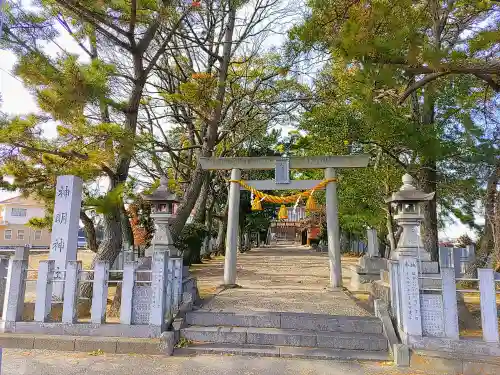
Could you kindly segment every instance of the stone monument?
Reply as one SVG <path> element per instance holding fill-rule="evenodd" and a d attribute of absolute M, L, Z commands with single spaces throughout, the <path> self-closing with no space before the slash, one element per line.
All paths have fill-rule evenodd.
<path fill-rule="evenodd" d="M 368 244 L 367 249 L 367 253 L 362 256 L 358 261 L 357 265 L 350 265 L 351 275 L 350 285 L 352 289 L 366 291 L 370 289 L 371 282 L 374 281 L 380 280 L 381 270 L 387 270 L 387 260 L 380 257 L 379 250 L 377 232 L 375 229 L 367 229 L 367 240 Z"/>
<path fill-rule="evenodd" d="M 52 229 L 50 254 L 49 259 L 54 260 L 54 284 L 52 292 L 53 296 L 58 299 L 62 299 L 64 290 L 64 282 L 56 281 L 65 279 L 64 273 L 66 269 L 67 261 L 77 261 L 77 244 L 82 196 L 82 181 L 79 177 L 68 175 L 57 177 Z"/>

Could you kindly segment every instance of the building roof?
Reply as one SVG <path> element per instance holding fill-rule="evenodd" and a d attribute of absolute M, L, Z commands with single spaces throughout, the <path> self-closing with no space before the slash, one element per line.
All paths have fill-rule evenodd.
<path fill-rule="evenodd" d="M 11 205 L 15 204 L 17 205 L 36 206 L 43 206 L 43 203 L 40 202 L 32 198 L 28 197 L 24 197 L 20 195 L 13 197 L 9 198 L 2 201 L 0 201 L 0 205 Z"/>
<path fill-rule="evenodd" d="M 143 195 L 143 198 L 148 201 L 165 201 L 180 202 L 180 201 L 176 194 L 172 193 L 168 188 L 167 183 L 168 185 L 168 181 L 164 178 L 162 178 L 159 187 L 149 195 Z"/>

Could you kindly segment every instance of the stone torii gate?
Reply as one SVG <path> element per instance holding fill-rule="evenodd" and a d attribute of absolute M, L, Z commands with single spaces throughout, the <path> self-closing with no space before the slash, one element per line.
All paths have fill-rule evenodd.
<path fill-rule="evenodd" d="M 325 169 L 325 179 L 336 178 L 336 169 L 341 168 L 367 167 L 370 155 L 363 154 L 362 155 L 328 156 L 296 157 L 289 158 L 276 156 L 269 157 L 200 158 L 200 165 L 205 170 L 231 170 L 231 180 L 241 180 L 241 170 L 270 170 L 275 169 L 275 180 L 255 180 L 245 181 L 247 185 L 259 190 L 308 190 L 313 188 L 321 182 L 320 180 L 290 180 L 290 169 Z M 330 272 L 330 283 L 333 288 L 342 287 L 342 279 L 340 245 L 340 234 L 338 216 L 337 182 L 333 181 L 326 184 L 326 207 L 328 248 Z M 235 182 L 231 182 L 228 200 L 229 207 L 228 212 L 224 274 L 224 285 L 230 287 L 236 285 L 237 239 L 239 211 L 240 185 Z"/>

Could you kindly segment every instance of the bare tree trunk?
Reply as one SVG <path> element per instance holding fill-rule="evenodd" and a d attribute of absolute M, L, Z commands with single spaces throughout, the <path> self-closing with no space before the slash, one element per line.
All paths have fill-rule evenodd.
<path fill-rule="evenodd" d="M 424 205 L 424 218 L 422 224 L 422 232 L 423 242 L 425 250 L 430 252 L 432 260 L 437 261 L 438 259 L 438 238 L 437 215 L 437 205 L 436 196 Z M 426 193 L 436 192 L 437 185 L 436 172 L 436 163 L 434 161 L 426 165 L 429 165 L 428 169 L 424 169 L 421 174 L 422 188 Z"/>
<path fill-rule="evenodd" d="M 134 238 L 129 216 L 123 204 L 121 204 L 120 207 L 120 217 L 122 229 L 122 243 L 123 245 L 127 244 L 129 246 L 134 246 Z"/>
<path fill-rule="evenodd" d="M 227 203 L 226 205 L 223 216 L 219 221 L 218 228 L 218 233 L 215 247 L 218 254 L 223 255 L 225 254 L 225 242 L 227 227 L 227 220 L 228 208 Z"/>
<path fill-rule="evenodd" d="M 207 207 L 207 202 L 209 190 L 210 178 L 210 172 L 205 174 L 203 183 L 200 194 L 197 200 L 194 210 L 194 216 L 193 220 L 196 222 L 204 223 L 205 221 Z"/>
<path fill-rule="evenodd" d="M 233 38 L 233 34 L 235 26 L 237 2 L 233 1 L 229 1 L 228 21 L 227 21 L 222 52 L 222 57 L 219 71 L 218 84 L 218 88 L 216 96 L 216 105 L 214 109 L 212 118 L 207 125 L 206 133 L 201 150 L 200 156 L 207 157 L 212 156 L 214 147 L 216 144 L 218 136 L 218 128 L 222 113 L 222 107 L 224 102 L 226 91 L 228 70 L 232 54 Z M 201 169 L 201 165 L 198 163 L 192 177 L 192 180 L 186 191 L 183 201 L 178 209 L 176 217 L 172 220 L 171 231 L 174 241 L 179 236 L 193 208 L 198 197 L 205 177 L 208 172 Z"/>
<path fill-rule="evenodd" d="M 97 253 L 98 249 L 97 239 L 95 227 L 94 223 L 90 217 L 82 210 L 80 213 L 80 220 L 81 220 L 83 224 L 87 242 L 87 246 L 92 252 Z"/>
<path fill-rule="evenodd" d="M 208 211 L 206 220 L 205 224 L 207 228 L 208 233 L 207 238 L 209 239 L 205 243 L 204 253 L 207 258 L 210 258 L 210 254 L 213 250 L 214 249 L 210 249 L 210 251 L 208 251 L 212 242 L 212 235 L 213 225 L 214 217 L 213 219 L 215 201 L 215 197 L 212 197 L 211 202 L 208 208 Z"/>
<path fill-rule="evenodd" d="M 439 256 L 438 251 L 438 238 L 437 215 L 437 194 L 435 194 L 434 199 L 424 204 L 424 218 L 421 227 L 424 247 L 426 251 L 430 252 L 433 261 L 437 261 Z M 419 185 L 425 193 L 436 192 L 437 188 L 437 163 L 434 155 L 426 155 L 422 157 L 423 161 L 418 176 Z M 429 84 L 424 94 L 424 99 L 422 119 L 422 127 L 425 127 L 425 131 L 435 134 L 435 99 L 432 84 Z M 438 49 L 440 37 L 436 34 L 436 47 Z M 435 147 L 438 147 L 436 143 Z"/>

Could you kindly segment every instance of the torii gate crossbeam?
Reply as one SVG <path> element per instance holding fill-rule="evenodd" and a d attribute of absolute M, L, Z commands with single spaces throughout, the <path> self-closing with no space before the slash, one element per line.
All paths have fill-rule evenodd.
<path fill-rule="evenodd" d="M 299 157 L 292 157 L 284 159 L 283 157 L 272 157 L 200 158 L 200 166 L 206 170 L 231 170 L 231 180 L 241 180 L 241 170 L 259 169 L 258 170 L 274 169 L 278 170 L 279 163 L 285 160 L 289 169 L 325 169 L 325 179 L 336 178 L 336 168 L 344 168 L 367 167 L 370 155 L 362 154 L 360 155 L 325 156 Z M 337 182 L 329 182 L 326 186 L 326 205 L 328 248 L 330 272 L 330 283 L 333 288 L 342 287 L 340 236 L 338 213 Z M 237 238 L 238 227 L 240 190 L 239 184 L 231 182 L 228 200 L 229 209 L 228 210 L 224 275 L 224 285 L 230 287 L 236 285 Z M 247 181 L 249 185 L 259 190 L 288 190 L 292 189 L 307 190 L 317 185 L 321 181 L 307 180 L 289 180 L 283 181 L 267 180 Z"/>

